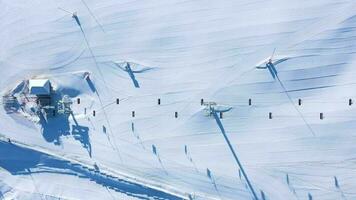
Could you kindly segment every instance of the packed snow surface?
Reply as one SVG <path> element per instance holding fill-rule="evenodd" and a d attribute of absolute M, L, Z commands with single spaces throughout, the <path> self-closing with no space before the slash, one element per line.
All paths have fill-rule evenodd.
<path fill-rule="evenodd" d="M 0 199 L 191 199 L 272 200 L 315 199 L 319 200 L 356 199 L 356 130 L 356 112 L 354 102 L 356 98 L 356 0 L 269 0 L 265 1 L 237 0 L 208 1 L 164 0 L 70 0 L 0 0 L 0 92 L 2 96 L 0 114 Z M 65 96 L 71 99 L 72 114 L 47 117 L 36 116 L 36 102 L 24 96 L 29 79 L 49 79 L 58 102 Z M 15 99 L 22 100 L 18 104 L 8 107 Z M 210 107 L 204 102 L 213 102 Z"/>

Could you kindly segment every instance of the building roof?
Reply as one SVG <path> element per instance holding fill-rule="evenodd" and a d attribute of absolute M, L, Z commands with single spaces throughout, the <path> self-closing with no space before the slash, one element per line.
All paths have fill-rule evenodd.
<path fill-rule="evenodd" d="M 30 79 L 29 82 L 29 90 L 30 94 L 37 95 L 50 95 L 50 91 L 51 86 L 50 85 L 50 81 L 47 79 Z"/>

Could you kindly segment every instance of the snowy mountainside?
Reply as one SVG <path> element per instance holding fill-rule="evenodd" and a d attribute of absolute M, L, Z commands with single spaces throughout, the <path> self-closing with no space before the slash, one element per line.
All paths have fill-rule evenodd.
<path fill-rule="evenodd" d="M 259 1 L 209 1 L 205 0 L 191 1 L 178 0 L 164 1 L 102 0 L 44 1 L 0 0 L 0 78 L 0 92 L 4 96 L 12 93 L 21 103 L 11 111 L 0 108 L 0 199 L 236 199 L 326 199 L 355 199 L 356 172 L 353 168 L 356 149 L 354 137 L 356 111 L 353 102 L 356 98 L 355 82 L 356 18 L 356 2 L 348 0 L 285 1 L 281 0 Z M 26 91 L 26 80 L 38 78 L 49 79 L 59 100 L 66 94 L 72 101 L 72 114 L 48 117 L 27 116 L 30 111 L 20 109 L 30 102 L 18 88 L 22 87 Z M 209 114 L 203 102 L 213 102 L 226 109 L 218 118 L 214 110 Z"/>

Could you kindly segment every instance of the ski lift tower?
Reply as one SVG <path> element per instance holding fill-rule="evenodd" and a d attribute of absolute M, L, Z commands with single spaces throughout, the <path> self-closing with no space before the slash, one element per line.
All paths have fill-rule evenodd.
<path fill-rule="evenodd" d="M 220 114 L 220 118 L 222 118 L 222 113 L 230 111 L 232 108 L 231 106 L 218 104 L 215 102 L 205 102 L 204 101 L 203 106 L 205 106 L 204 111 L 205 109 L 206 115 L 207 116 L 211 117 L 210 116 L 214 115 L 214 113 L 218 113 Z"/>
<path fill-rule="evenodd" d="M 60 101 L 58 103 L 58 113 L 60 114 L 64 114 L 68 115 L 72 113 L 71 106 L 73 103 L 72 101 L 68 95 L 64 95 Z"/>
<path fill-rule="evenodd" d="M 205 110 L 207 116 L 209 116 L 213 115 L 214 111 L 215 113 L 215 109 L 214 107 L 218 104 L 215 102 L 205 102 L 204 101 L 203 106 L 205 106 L 204 110 Z"/>

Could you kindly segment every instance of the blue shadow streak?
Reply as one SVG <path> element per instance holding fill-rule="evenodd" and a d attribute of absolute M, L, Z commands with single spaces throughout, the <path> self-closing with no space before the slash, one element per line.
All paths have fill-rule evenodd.
<path fill-rule="evenodd" d="M 126 70 L 128 73 L 133 82 L 133 83 L 136 88 L 140 88 L 139 84 L 134 74 L 134 73 L 129 65 L 129 63 L 126 67 Z"/>
<path fill-rule="evenodd" d="M 239 160 L 236 153 L 235 152 L 231 143 L 227 136 L 224 128 L 217 114 L 217 112 L 213 112 L 213 115 L 220 129 L 222 134 L 223 134 L 224 138 L 228 145 L 230 150 L 233 155 L 233 156 L 241 171 L 249 187 L 255 200 L 258 200 L 258 198 L 254 190 L 252 185 L 249 180 L 247 175 L 244 170 L 242 165 Z"/>
<path fill-rule="evenodd" d="M 274 64 L 272 63 L 271 62 L 270 66 L 272 70 L 276 77 L 278 74 L 278 73 L 276 69 Z"/>
<path fill-rule="evenodd" d="M 73 175 L 93 181 L 98 184 L 112 189 L 120 193 L 140 199 L 181 200 L 181 198 L 138 184 L 119 179 L 103 173 L 97 168 L 96 170 L 87 168 L 87 167 L 51 156 L 41 152 L 0 141 L 0 152 L 7 152 L 0 155 L 0 167 L 4 169 L 13 175 L 29 175 L 39 173 L 51 173 Z"/>
<path fill-rule="evenodd" d="M 276 78 L 275 69 L 273 69 L 272 64 L 266 64 L 267 67 L 269 71 L 273 78 L 274 80 Z"/>
<path fill-rule="evenodd" d="M 94 84 L 89 77 L 87 78 L 86 79 L 86 80 L 88 84 L 89 87 L 93 93 L 96 93 L 96 89 L 94 85 Z"/>

